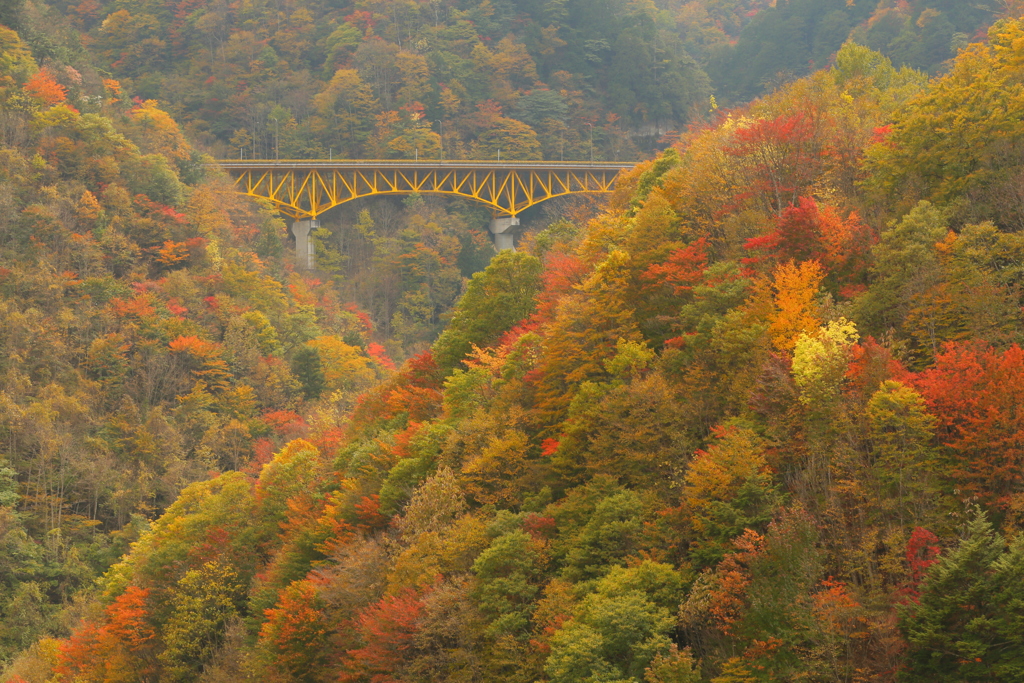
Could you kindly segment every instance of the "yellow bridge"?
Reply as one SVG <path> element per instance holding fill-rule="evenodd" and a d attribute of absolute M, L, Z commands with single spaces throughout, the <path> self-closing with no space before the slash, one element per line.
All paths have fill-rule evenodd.
<path fill-rule="evenodd" d="M 548 199 L 579 193 L 605 193 L 611 191 L 619 171 L 632 167 L 631 163 L 456 161 L 361 161 L 225 160 L 217 163 L 236 178 L 235 187 L 243 194 L 267 199 L 283 213 L 297 220 L 314 220 L 335 206 L 359 198 L 391 194 L 438 194 L 462 197 L 488 205 L 496 217 L 514 217 L 524 210 Z"/>

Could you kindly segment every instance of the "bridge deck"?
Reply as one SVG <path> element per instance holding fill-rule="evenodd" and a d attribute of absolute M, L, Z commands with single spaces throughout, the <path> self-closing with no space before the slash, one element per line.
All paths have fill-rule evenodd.
<path fill-rule="evenodd" d="M 215 163 L 229 171 L 236 171 L 254 169 L 287 169 L 292 170 L 317 169 L 388 169 L 425 170 L 448 169 L 494 170 L 572 170 L 579 171 L 588 170 L 617 171 L 632 168 L 637 162 L 536 161 L 472 160 L 328 160 L 268 160 L 264 159 L 248 160 L 220 160 Z"/>

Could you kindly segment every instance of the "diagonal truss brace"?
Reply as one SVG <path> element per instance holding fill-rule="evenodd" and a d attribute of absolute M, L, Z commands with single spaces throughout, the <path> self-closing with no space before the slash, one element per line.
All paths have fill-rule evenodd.
<path fill-rule="evenodd" d="M 234 176 L 236 189 L 243 194 L 268 200 L 284 213 L 296 219 L 314 219 L 334 207 L 359 198 L 391 194 L 438 194 L 463 197 L 489 206 L 495 216 L 514 216 L 528 208 L 551 198 L 582 193 L 606 193 L 611 191 L 619 172 L 633 165 L 624 163 L 606 163 L 592 164 L 517 162 L 499 164 L 485 161 L 466 161 L 430 164 L 393 162 L 261 161 L 223 161 L 218 163 Z"/>

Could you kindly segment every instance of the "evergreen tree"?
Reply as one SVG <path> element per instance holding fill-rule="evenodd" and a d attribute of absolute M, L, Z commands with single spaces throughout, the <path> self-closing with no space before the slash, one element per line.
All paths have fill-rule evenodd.
<path fill-rule="evenodd" d="M 906 683 L 967 682 L 998 681 L 1010 683 L 1024 681 L 1024 596 L 1020 593 L 1024 580 L 1024 535 L 1018 534 L 1009 545 L 993 528 L 982 511 L 978 510 L 968 523 L 965 535 L 956 548 L 944 555 L 930 569 L 920 589 L 919 601 L 902 607 L 900 615 L 900 626 L 909 644 L 906 669 L 899 679 Z"/>
<path fill-rule="evenodd" d="M 528 254 L 506 251 L 495 256 L 488 267 L 471 278 L 465 293 L 457 305 L 451 322 L 434 345 L 434 356 L 439 366 L 446 369 L 454 368 L 471 352 L 473 346 L 484 347 L 497 341 L 500 336 L 529 315 L 535 308 L 534 297 L 540 286 L 541 263 L 538 259 Z"/>
<path fill-rule="evenodd" d="M 306 400 L 314 400 L 320 396 L 326 388 L 326 380 L 319 352 L 314 348 L 305 345 L 294 354 L 292 361 L 292 372 L 301 384 Z"/>

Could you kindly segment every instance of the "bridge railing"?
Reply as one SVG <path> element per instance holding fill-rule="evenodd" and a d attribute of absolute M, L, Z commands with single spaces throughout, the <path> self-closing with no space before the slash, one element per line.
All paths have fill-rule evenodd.
<path fill-rule="evenodd" d="M 302 159 L 298 160 L 284 159 L 225 159 L 214 162 L 219 166 L 229 170 L 252 168 L 381 168 L 389 167 L 400 168 L 464 168 L 471 169 L 486 168 L 519 169 L 578 169 L 587 168 L 607 170 L 620 170 L 632 168 L 637 162 L 581 161 L 518 161 L 496 160 L 433 160 L 429 159 L 407 160 L 386 159 L 382 160 L 320 159 Z"/>

